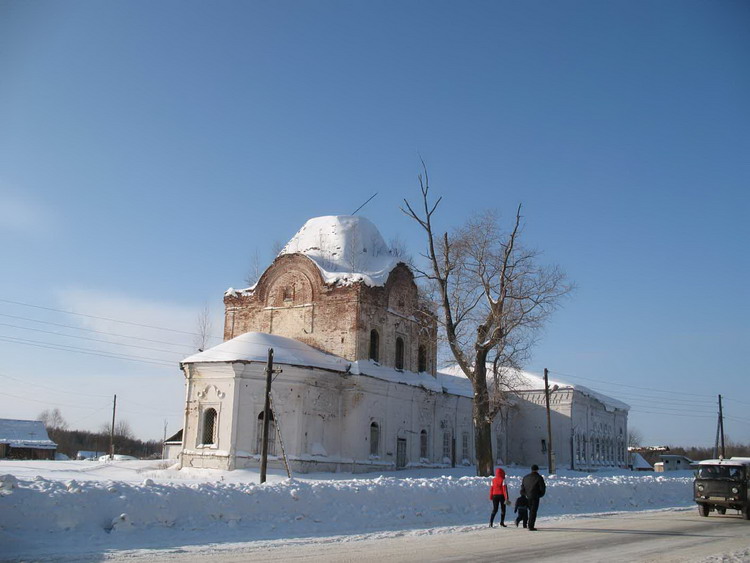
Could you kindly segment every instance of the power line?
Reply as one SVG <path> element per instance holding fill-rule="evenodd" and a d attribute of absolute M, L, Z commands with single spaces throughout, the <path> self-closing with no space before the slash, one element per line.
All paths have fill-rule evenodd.
<path fill-rule="evenodd" d="M 96 352 L 86 349 L 63 345 L 54 344 L 31 340 L 23 339 L 12 337 L 0 336 L 0 340 L 3 341 L 21 344 L 34 347 L 63 351 L 73 352 L 116 359 L 121 359 L 138 362 L 166 366 L 170 366 L 174 367 L 176 363 L 155 359 L 145 359 L 133 356 L 122 354 L 111 354 Z"/>
<path fill-rule="evenodd" d="M 69 311 L 48 307 L 9 300 L 0 298 L 1 302 L 44 310 L 102 320 L 134 326 L 184 334 L 194 336 L 203 336 L 194 332 L 185 331 L 174 329 L 139 323 L 117 319 Z M 221 337 L 210 335 L 210 338 L 221 340 Z"/>
<path fill-rule="evenodd" d="M 623 384 L 606 381 L 598 379 L 590 378 L 558 372 L 550 371 L 550 373 L 570 378 L 587 380 L 604 383 L 615 386 L 632 388 L 636 389 L 647 390 L 662 393 L 677 394 L 689 396 L 704 397 L 706 396 L 702 394 L 681 392 L 670 390 L 665 390 L 646 387 Z"/>
<path fill-rule="evenodd" d="M 42 388 L 47 389 L 53 391 L 57 393 L 72 394 L 79 396 L 98 398 L 108 398 L 108 395 L 104 395 L 90 394 L 82 393 L 78 391 L 67 391 L 24 380 L 10 376 L 0 373 L 0 377 L 20 382 L 25 384 Z"/>
<path fill-rule="evenodd" d="M 160 352 L 180 356 L 185 355 L 178 352 L 131 344 L 120 343 L 106 340 L 87 337 L 83 336 L 66 334 L 29 327 L 25 327 L 4 323 L 0 323 L 0 326 L 3 326 L 54 335 L 62 337 L 73 338 L 90 341 L 104 343 L 109 345 L 122 346 Z"/>
<path fill-rule="evenodd" d="M 190 349 L 194 348 L 188 345 L 134 336 L 87 328 L 48 321 L 44 321 L 27 317 L 0 313 L 0 316 L 10 318 L 43 324 L 76 330 L 96 333 L 124 338 L 173 346 Z"/>
<path fill-rule="evenodd" d="M 640 408 L 636 408 L 631 411 L 632 412 L 643 414 L 651 414 L 662 415 L 670 417 L 677 416 L 692 418 L 699 418 L 712 419 L 715 417 L 712 415 L 705 415 L 701 414 L 697 415 L 687 414 L 671 413 L 667 413 L 663 412 L 642 410 Z"/>
<path fill-rule="evenodd" d="M 16 395 L 4 392 L 0 392 L 0 395 L 10 397 L 21 400 L 38 403 L 50 406 L 64 406 L 62 407 L 89 409 L 94 408 L 83 406 L 60 403 L 56 401 L 55 402 L 43 401 L 35 399 L 31 399 L 27 397 L 21 396 Z"/>

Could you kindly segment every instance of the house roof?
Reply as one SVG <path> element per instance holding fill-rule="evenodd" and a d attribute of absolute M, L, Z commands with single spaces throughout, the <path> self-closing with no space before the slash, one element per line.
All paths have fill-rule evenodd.
<path fill-rule="evenodd" d="M 431 391 L 469 397 L 474 396 L 468 379 L 446 374 L 437 374 L 436 378 L 426 373 L 417 373 L 380 365 L 369 360 L 350 362 L 340 357 L 320 351 L 297 340 L 277 335 L 257 332 L 249 332 L 204 351 L 185 358 L 182 364 L 249 362 L 267 363 L 268 348 L 274 348 L 274 364 L 281 364 L 324 369 L 345 374 L 367 376 L 386 381 L 424 388 Z"/>
<path fill-rule="evenodd" d="M 57 444 L 50 440 L 43 422 L 32 420 L 0 419 L 0 443 L 6 444 L 16 448 L 53 449 L 57 449 Z"/>
<path fill-rule="evenodd" d="M 274 348 L 274 363 L 308 367 L 314 367 L 336 371 L 347 372 L 351 363 L 337 356 L 325 353 L 297 340 L 281 336 L 258 332 L 248 332 L 202 352 L 187 357 L 181 362 L 185 364 L 227 362 L 266 362 L 268 357 L 268 348 Z"/>
<path fill-rule="evenodd" d="M 653 469 L 653 468 L 640 453 L 634 452 L 630 452 L 631 460 L 631 464 L 634 469 Z"/>
<path fill-rule="evenodd" d="M 554 379 L 548 378 L 548 382 L 551 390 L 555 385 L 560 389 L 568 389 L 575 390 L 585 395 L 595 399 L 602 403 L 607 411 L 612 411 L 616 409 L 625 410 L 629 410 L 630 406 L 623 402 L 593 390 L 582 385 L 568 383 L 556 377 Z M 525 371 L 506 368 L 502 368 L 506 373 L 511 384 L 510 387 L 513 391 L 518 392 L 544 391 L 545 387 L 543 377 L 533 373 Z M 465 378 L 465 376 L 458 366 L 451 366 L 441 370 L 442 373 Z"/>

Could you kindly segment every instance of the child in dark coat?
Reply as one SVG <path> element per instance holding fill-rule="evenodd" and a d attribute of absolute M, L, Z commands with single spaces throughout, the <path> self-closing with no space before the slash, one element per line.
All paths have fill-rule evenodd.
<path fill-rule="evenodd" d="M 519 522 L 523 521 L 523 528 L 527 528 L 529 515 L 528 508 L 529 510 L 529 502 L 527 498 L 523 493 L 517 499 L 515 505 L 514 510 L 517 514 L 517 518 L 515 520 L 515 524 L 518 528 Z"/>

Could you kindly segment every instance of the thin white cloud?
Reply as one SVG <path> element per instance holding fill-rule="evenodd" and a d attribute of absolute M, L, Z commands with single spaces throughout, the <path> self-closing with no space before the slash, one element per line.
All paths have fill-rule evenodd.
<path fill-rule="evenodd" d="M 76 313 L 72 318 L 83 327 L 97 331 L 95 338 L 108 341 L 92 343 L 97 349 L 113 354 L 119 354 L 136 357 L 143 361 L 174 362 L 175 368 L 181 359 L 195 352 L 194 345 L 198 328 L 198 319 L 203 305 L 185 305 L 146 299 L 99 290 L 74 289 L 62 291 L 59 295 L 61 308 Z M 222 320 L 217 311 L 212 311 L 211 346 L 221 343 Z"/>
<path fill-rule="evenodd" d="M 54 213 L 46 206 L 28 197 L 23 197 L 13 194 L 0 192 L 0 231 L 23 236 L 34 236 L 45 235 L 53 231 L 57 222 Z"/>

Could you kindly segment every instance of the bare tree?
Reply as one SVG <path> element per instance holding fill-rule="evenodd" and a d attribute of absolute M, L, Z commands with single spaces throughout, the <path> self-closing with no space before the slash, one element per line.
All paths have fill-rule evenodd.
<path fill-rule="evenodd" d="M 491 422 L 504 403 L 504 394 L 512 385 L 512 374 L 527 358 L 539 330 L 561 300 L 572 288 L 560 268 L 543 266 L 537 263 L 539 252 L 525 248 L 520 244 L 521 224 L 521 205 L 517 209 L 511 231 L 502 232 L 496 214 L 487 212 L 479 214 L 451 233 L 436 234 L 432 218 L 442 198 L 430 202 L 427 169 L 423 162 L 424 174 L 419 176 L 423 208 L 418 214 L 407 200 L 402 211 L 420 225 L 426 233 L 428 268 L 414 270 L 432 285 L 441 313 L 440 324 L 453 359 L 473 385 L 473 417 L 478 476 L 493 475 Z M 488 374 L 494 385 L 488 386 Z"/>
<path fill-rule="evenodd" d="M 60 408 L 56 408 L 52 409 L 46 409 L 39 414 L 37 418 L 38 421 L 42 421 L 48 430 L 63 430 L 67 429 L 68 425 L 61 413 Z"/>
<path fill-rule="evenodd" d="M 197 321 L 196 334 L 194 340 L 194 345 L 199 351 L 203 351 L 209 347 L 209 340 L 211 337 L 211 332 L 212 326 L 209 305 L 206 303 L 199 314 Z"/>
<path fill-rule="evenodd" d="M 628 428 L 628 447 L 638 447 L 643 445 L 644 436 L 638 429 L 632 428 Z"/>
<path fill-rule="evenodd" d="M 249 288 L 254 286 L 258 281 L 262 273 L 259 256 L 257 248 L 256 248 L 251 258 L 250 266 L 245 278 L 245 282 Z"/>
<path fill-rule="evenodd" d="M 134 439 L 135 436 L 129 424 L 126 420 L 120 420 L 115 423 L 114 432 L 114 436 L 118 438 L 130 439 Z M 106 422 L 101 427 L 101 432 L 107 436 L 109 436 L 111 432 L 111 422 Z"/>
<path fill-rule="evenodd" d="M 274 240 L 271 246 L 271 250 L 274 257 L 277 257 L 285 247 L 285 243 L 284 243 L 277 239 L 278 240 Z"/>

